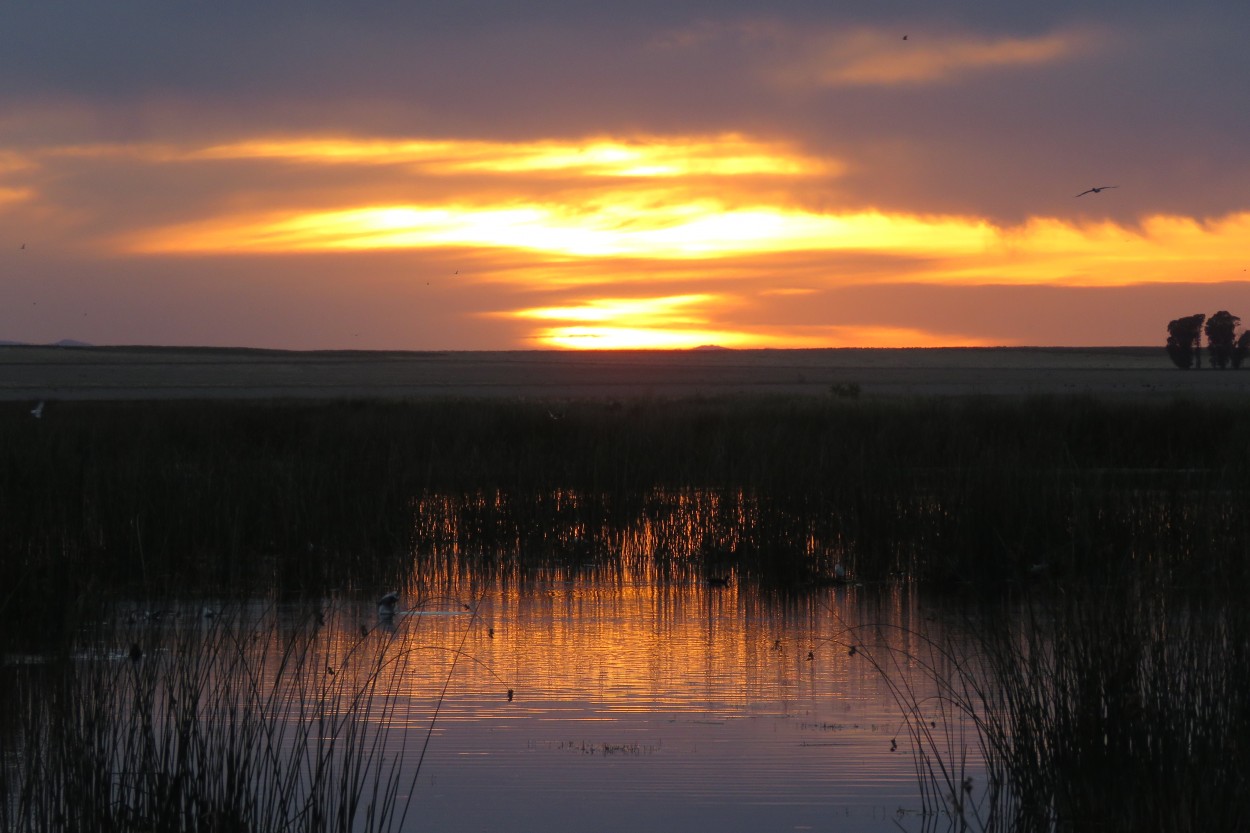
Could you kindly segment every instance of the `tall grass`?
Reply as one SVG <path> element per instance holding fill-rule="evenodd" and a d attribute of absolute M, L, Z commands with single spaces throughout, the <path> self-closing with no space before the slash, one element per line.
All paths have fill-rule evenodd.
<path fill-rule="evenodd" d="M 244 610 L 202 621 L 196 617 L 175 627 L 149 623 L 100 635 L 96 645 L 55 666 L 30 666 L 23 671 L 45 671 L 44 679 L 16 684 L 6 707 L 13 710 L 0 739 L 4 768 L 0 828 L 10 831 L 237 831 L 386 831 L 400 828 L 412 798 L 425 750 L 412 726 L 429 720 L 426 741 L 436 715 L 413 713 L 415 696 L 408 681 L 414 653 L 424 647 L 406 619 L 392 632 L 382 628 L 350 639 L 309 618 L 292 626 L 281 624 L 271 609 L 259 616 Z"/>
<path fill-rule="evenodd" d="M 410 571 L 413 559 L 448 538 L 462 556 L 494 560 L 501 570 L 523 570 L 537 560 L 620 559 L 621 542 L 649 520 L 703 505 L 697 542 L 660 542 L 655 558 L 721 560 L 742 576 L 783 585 L 818 578 L 829 562 L 844 562 L 862 579 L 905 577 L 988 584 L 1027 577 L 1040 564 L 1050 573 L 1114 575 L 1125 569 L 1165 570 L 1184 580 L 1231 582 L 1250 579 L 1243 553 L 1250 526 L 1243 497 L 1250 445 L 1221 441 L 1241 417 L 1241 403 L 1071 399 L 890 401 L 778 397 L 765 399 L 545 403 L 523 401 L 50 403 L 39 421 L 18 404 L 0 410 L 0 617 L 20 624 L 32 612 L 26 605 L 53 594 L 87 600 L 105 590 L 168 594 L 186 586 L 317 592 L 352 582 L 381 583 Z M 449 527 L 434 527 L 422 511 L 445 506 Z"/>
<path fill-rule="evenodd" d="M 961 830 L 1012 831 L 1129 831 L 1250 830 L 1243 799 L 1250 794 L 1250 776 L 1244 764 L 1250 748 L 1250 615 L 1239 601 L 1226 595 L 1143 592 L 1135 588 L 1067 592 L 973 625 L 974 653 L 909 633 L 902 649 L 881 647 L 867 632 L 849 633 L 846 641 L 887 680 L 903 715 L 928 810 Z M 920 669 L 937 688 L 936 697 L 919 697 L 904 669 Z M 972 772 L 988 776 L 978 784 Z"/>

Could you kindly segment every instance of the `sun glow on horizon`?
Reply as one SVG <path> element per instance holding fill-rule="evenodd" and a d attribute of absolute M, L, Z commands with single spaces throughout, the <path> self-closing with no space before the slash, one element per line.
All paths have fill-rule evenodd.
<path fill-rule="evenodd" d="M 542 346 L 577 349 L 681 349 L 714 343 L 723 346 L 741 346 L 746 340 L 739 334 L 717 331 L 708 327 L 707 310 L 717 299 L 707 294 L 688 295 L 648 298 L 608 298 L 594 299 L 572 306 L 531 308 L 499 313 L 503 317 L 549 322 L 533 336 Z"/>
<path fill-rule="evenodd" d="M 791 145 L 726 133 L 715 137 L 611 138 L 533 142 L 295 138 L 247 139 L 201 147 L 160 144 L 66 146 L 0 158 L 13 180 L 0 187 L 0 213 L 40 213 L 44 228 L 65 228 L 61 243 L 123 259 L 132 256 L 198 259 L 327 255 L 308 271 L 342 274 L 352 254 L 384 255 L 360 261 L 388 271 L 359 281 L 361 294 L 383 283 L 420 303 L 435 293 L 450 315 L 508 318 L 514 343 L 565 349 L 688 349 L 693 347 L 982 346 L 993 344 L 968 331 L 966 310 L 925 330 L 927 311 L 906 313 L 911 327 L 882 326 L 903 313 L 885 308 L 867 315 L 835 307 L 840 289 L 890 285 L 1112 287 L 1146 284 L 1245 281 L 1245 240 L 1250 239 L 1250 210 L 1204 220 L 1158 214 L 1125 221 L 1039 215 L 1009 226 L 983 216 L 916 212 L 843 199 L 842 160 L 819 158 Z M 52 183 L 61 164 L 87 180 L 137 181 L 129 211 L 51 197 L 73 191 Z M 438 283 L 439 270 L 452 259 L 473 264 L 452 283 Z M 335 286 L 340 301 L 354 289 Z"/>
<path fill-rule="evenodd" d="M 715 324 L 718 310 L 746 306 L 747 300 L 705 293 L 678 296 L 592 299 L 572 306 L 527 308 L 493 315 L 544 322 L 532 338 L 544 347 L 581 350 L 642 349 L 690 349 L 698 347 L 795 349 L 832 347 L 965 346 L 991 346 L 989 342 L 965 335 L 936 333 L 910 328 L 876 326 L 756 327 L 738 329 Z"/>

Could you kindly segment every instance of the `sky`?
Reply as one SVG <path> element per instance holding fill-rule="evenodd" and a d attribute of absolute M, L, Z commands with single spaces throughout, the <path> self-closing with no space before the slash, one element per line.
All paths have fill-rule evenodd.
<path fill-rule="evenodd" d="M 1250 317 L 1250 4 L 1240 0 L 1094 0 L 1007 4 L 992 0 L 612 2 L 461 0 L 454 2 L 19 2 L 0 0 L 0 340 L 315 349 L 471 350 L 736 347 L 740 348 L 1162 345 L 1169 319 L 1222 309 Z"/>

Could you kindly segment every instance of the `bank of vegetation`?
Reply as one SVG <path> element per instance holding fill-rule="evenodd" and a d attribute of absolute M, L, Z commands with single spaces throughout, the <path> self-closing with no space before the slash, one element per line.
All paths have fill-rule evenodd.
<path fill-rule="evenodd" d="M 541 561 L 620 559 L 620 531 L 649 515 L 678 512 L 684 495 L 712 496 L 680 540 L 659 541 L 650 556 L 704 564 L 751 579 L 780 583 L 818 579 L 835 560 L 866 581 L 897 577 L 980 584 L 1045 575 L 1107 576 L 1160 570 L 1177 582 L 1221 584 L 1246 580 L 1250 446 L 1240 438 L 1247 405 L 1238 401 L 1106 401 L 1088 398 L 885 401 L 812 398 L 548 403 L 519 401 L 310 403 L 50 403 L 40 420 L 16 405 L 0 412 L 0 616 L 26 615 L 26 605 L 90 596 L 120 586 L 164 595 L 188 587 L 318 590 L 393 570 L 406 571 L 434 550 L 476 559 L 506 573 Z M 421 515 L 435 505 L 439 523 Z"/>

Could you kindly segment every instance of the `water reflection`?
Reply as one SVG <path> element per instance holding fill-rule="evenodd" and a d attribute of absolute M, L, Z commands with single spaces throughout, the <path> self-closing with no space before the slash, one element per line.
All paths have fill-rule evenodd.
<path fill-rule="evenodd" d="M 908 591 L 842 587 L 797 601 L 766 600 L 736 589 L 628 580 L 539 580 L 485 591 L 477 600 L 478 620 L 463 637 L 464 622 L 448 616 L 423 618 L 420 624 L 435 645 L 464 638 L 465 650 L 480 663 L 462 664 L 443 707 L 416 797 L 422 818 L 435 828 L 470 830 L 759 830 L 764 829 L 897 830 L 896 820 L 919 826 L 920 801 L 899 711 L 876 670 L 848 651 L 852 628 L 866 622 L 899 625 L 915 616 L 918 602 Z M 430 665 L 421 689 L 435 686 L 447 665 Z M 516 693 L 514 701 L 500 696 L 501 680 Z"/>
<path fill-rule="evenodd" d="M 499 491 L 462 494 L 426 493 L 413 501 L 412 550 L 421 554 L 417 568 L 438 576 L 449 571 L 494 571 L 511 578 L 537 568 L 566 579 L 603 566 L 632 573 L 655 572 L 670 579 L 723 578 L 735 575 L 767 580 L 783 578 L 790 586 L 820 583 L 833 577 L 835 564 L 849 564 L 855 558 L 844 537 L 847 520 L 834 511 L 808 513 L 790 502 L 766 503 L 761 496 L 739 489 L 658 488 L 624 496 L 620 492 L 590 494 L 567 490 L 515 494 Z"/>
<path fill-rule="evenodd" d="M 393 613 L 378 612 L 377 595 L 346 594 L 300 605 L 211 605 L 216 615 L 206 619 L 199 604 L 172 607 L 160 621 L 118 618 L 89 639 L 98 650 L 84 648 L 63 667 L 67 674 L 114 674 L 123 683 L 151 670 L 157 724 L 186 720 L 185 690 L 169 681 L 191 672 L 208 726 L 232 726 L 239 708 L 260 708 L 264 733 L 282 737 L 280 754 L 266 746 L 259 757 L 308 771 L 308 761 L 339 754 L 317 744 L 326 737 L 361 737 L 383 757 L 369 762 L 411 807 L 404 829 L 511 830 L 876 830 L 919 829 L 921 804 L 899 711 L 878 673 L 847 648 L 863 635 L 849 630 L 866 623 L 885 624 L 895 636 L 922 619 L 921 602 L 906 588 L 837 587 L 799 599 L 769 598 L 740 588 L 667 581 L 617 570 L 568 578 L 535 576 L 523 582 L 466 582 L 447 574 L 436 588 L 422 575 L 404 589 Z M 40 686 L 60 687 L 56 674 L 35 675 L 17 657 L 7 657 L 2 674 L 27 703 Z M 107 704 L 121 713 L 133 709 L 138 690 L 121 687 Z M 23 760 L 20 741 L 10 736 L 4 747 L 10 765 Z M 119 799 L 138 802 L 144 788 L 132 786 Z M 308 789 L 302 777 L 271 788 Z M 145 759 L 145 766 L 172 766 L 173 758 Z M 142 660 L 127 657 L 130 643 L 142 644 Z M 312 759 L 290 755 L 310 745 Z M 369 704 L 359 693 L 372 692 L 382 700 Z M 338 725 L 308 735 L 309 725 Z"/>

